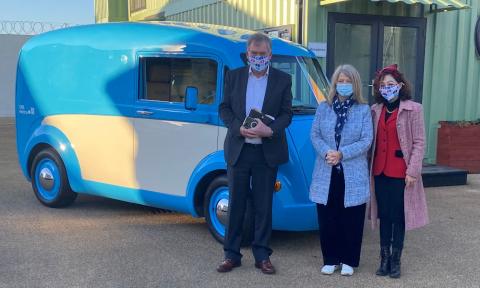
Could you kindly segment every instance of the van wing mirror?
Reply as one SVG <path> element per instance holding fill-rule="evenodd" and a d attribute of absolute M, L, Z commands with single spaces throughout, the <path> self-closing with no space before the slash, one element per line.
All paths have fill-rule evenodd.
<path fill-rule="evenodd" d="M 198 99 L 198 89 L 197 87 L 189 86 L 186 88 L 185 97 L 185 109 L 190 110 L 195 110 L 197 109 Z"/>

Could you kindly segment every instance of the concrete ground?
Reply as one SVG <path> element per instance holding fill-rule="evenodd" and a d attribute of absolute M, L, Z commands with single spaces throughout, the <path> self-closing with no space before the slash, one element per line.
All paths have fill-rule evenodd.
<path fill-rule="evenodd" d="M 249 250 L 244 251 L 243 266 L 227 274 L 216 273 L 215 268 L 222 258 L 222 248 L 210 235 L 203 219 L 195 219 L 187 215 L 160 212 L 142 206 L 89 196 L 79 196 L 73 206 L 62 209 L 53 209 L 42 206 L 35 198 L 30 185 L 20 172 L 16 154 L 13 119 L 1 119 L 0 124 L 0 287 L 222 287 L 476 287 L 480 286 L 480 175 L 469 175 L 467 186 L 436 188 L 428 188 L 427 192 L 431 224 L 424 228 L 407 232 L 404 252 L 402 278 L 397 280 L 374 276 L 378 261 L 378 231 L 372 231 L 366 224 L 361 264 L 353 277 L 343 277 L 338 274 L 326 277 L 319 272 L 322 262 L 318 238 L 315 232 L 294 233 L 274 232 L 272 243 L 273 251 L 272 260 L 279 272 L 274 276 L 264 275 L 253 267 L 253 259 Z"/>

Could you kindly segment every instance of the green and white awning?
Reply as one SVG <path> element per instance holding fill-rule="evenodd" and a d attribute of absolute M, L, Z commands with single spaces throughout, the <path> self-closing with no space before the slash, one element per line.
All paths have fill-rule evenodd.
<path fill-rule="evenodd" d="M 395 3 L 402 2 L 408 4 L 413 4 L 436 5 L 440 9 L 465 9 L 470 7 L 461 0 L 369 0 L 375 2 L 382 2 Z M 344 2 L 350 1 L 352 0 L 320 0 L 320 5 L 325 5 Z"/>

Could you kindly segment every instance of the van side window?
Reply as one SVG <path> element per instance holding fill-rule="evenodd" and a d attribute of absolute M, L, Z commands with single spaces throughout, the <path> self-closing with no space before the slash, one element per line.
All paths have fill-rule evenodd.
<path fill-rule="evenodd" d="M 217 64 L 214 60 L 201 58 L 159 58 L 147 57 L 142 59 L 143 71 L 144 74 L 143 93 L 140 98 L 146 100 L 183 103 L 185 96 L 185 91 L 188 86 L 193 86 L 198 88 L 198 104 L 211 104 L 215 101 L 217 78 Z"/>

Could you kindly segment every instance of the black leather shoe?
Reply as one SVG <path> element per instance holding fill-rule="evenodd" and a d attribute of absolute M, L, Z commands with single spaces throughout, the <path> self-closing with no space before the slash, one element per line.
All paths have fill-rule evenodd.
<path fill-rule="evenodd" d="M 224 273 L 232 271 L 234 268 L 242 266 L 241 265 L 241 261 L 234 261 L 231 259 L 227 259 L 229 258 L 225 259 L 224 259 L 221 264 L 217 267 L 217 272 L 222 273 Z"/>
<path fill-rule="evenodd" d="M 275 274 L 275 272 L 276 272 L 274 267 L 269 259 L 258 262 L 257 263 L 256 261 L 255 266 L 257 269 L 261 269 L 262 273 L 267 274 Z"/>
<path fill-rule="evenodd" d="M 376 273 L 377 276 L 385 276 L 389 275 L 390 271 L 390 265 L 391 257 L 390 250 L 390 246 L 383 246 L 385 247 L 381 247 L 381 251 L 380 255 L 381 259 L 380 265 Z"/>
<path fill-rule="evenodd" d="M 390 274 L 390 278 L 400 278 L 401 274 L 401 263 L 400 258 L 401 260 L 402 249 L 397 248 L 393 248 L 392 250 L 391 263 Z"/>

